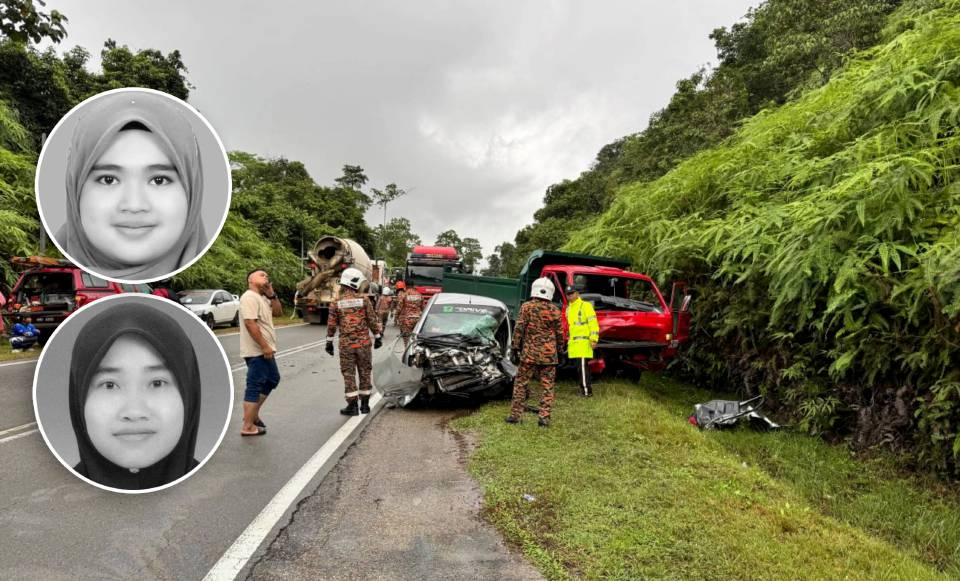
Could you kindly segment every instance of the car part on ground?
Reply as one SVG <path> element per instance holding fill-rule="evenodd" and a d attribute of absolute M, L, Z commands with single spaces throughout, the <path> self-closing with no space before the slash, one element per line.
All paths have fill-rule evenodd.
<path fill-rule="evenodd" d="M 716 429 L 731 427 L 738 423 L 740 419 L 746 417 L 751 427 L 762 430 L 774 430 L 782 427 L 757 411 L 765 401 L 761 395 L 744 401 L 726 400 L 714 400 L 701 404 L 695 404 L 693 414 L 688 417 L 689 423 L 703 430 Z"/>
<path fill-rule="evenodd" d="M 509 360 L 511 330 L 506 306 L 501 302 L 490 298 L 464 294 L 440 293 L 431 298 L 412 334 L 410 344 L 404 349 L 399 341 L 375 362 L 375 383 L 386 398 L 401 406 L 405 406 L 416 399 L 427 400 L 443 396 L 462 397 L 495 397 L 508 392 L 517 369 Z"/>

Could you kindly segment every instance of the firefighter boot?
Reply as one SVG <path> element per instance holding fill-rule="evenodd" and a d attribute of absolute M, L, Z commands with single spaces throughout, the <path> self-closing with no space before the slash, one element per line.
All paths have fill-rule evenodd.
<path fill-rule="evenodd" d="M 339 411 L 341 414 L 349 416 L 355 416 L 359 415 L 358 402 L 356 398 L 348 401 L 347 406 Z"/>
<path fill-rule="evenodd" d="M 360 396 L 360 406 L 359 410 L 361 414 L 366 414 L 370 413 L 370 409 L 369 402 L 370 396 Z"/>

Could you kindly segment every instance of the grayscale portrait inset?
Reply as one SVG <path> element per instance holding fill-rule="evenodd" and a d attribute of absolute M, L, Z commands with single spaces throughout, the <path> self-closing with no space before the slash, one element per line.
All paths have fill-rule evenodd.
<path fill-rule="evenodd" d="M 73 263 L 104 278 L 122 282 L 149 282 L 169 277 L 197 261 L 213 243 L 226 218 L 231 198 L 231 178 L 228 158 L 218 135 L 204 118 L 187 103 L 157 90 L 136 88 L 107 91 L 83 101 L 61 119 L 45 142 L 38 161 L 35 186 L 40 217 L 53 242 Z"/>
<path fill-rule="evenodd" d="M 233 394 L 232 376 L 225 352 L 206 325 L 182 306 L 161 297 L 131 293 L 99 299 L 81 308 L 58 327 L 49 340 L 36 367 L 33 396 L 38 426 L 49 448 L 65 467 L 91 484 L 110 490 L 132 493 L 158 490 L 179 482 L 195 472 L 211 457 L 223 438 L 231 414 Z"/>

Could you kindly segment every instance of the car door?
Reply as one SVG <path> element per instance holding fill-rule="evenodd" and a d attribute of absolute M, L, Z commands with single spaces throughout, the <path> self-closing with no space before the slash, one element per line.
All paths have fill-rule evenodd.
<path fill-rule="evenodd" d="M 213 311 L 216 324 L 228 322 L 232 319 L 232 313 L 228 313 L 231 308 L 231 297 L 225 291 L 219 291 L 213 294 L 212 302 L 214 303 Z"/>

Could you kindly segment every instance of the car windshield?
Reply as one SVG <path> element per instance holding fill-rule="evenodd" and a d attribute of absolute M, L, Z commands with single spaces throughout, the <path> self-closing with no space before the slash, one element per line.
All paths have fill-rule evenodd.
<path fill-rule="evenodd" d="M 180 303 L 185 305 L 192 304 L 204 304 L 209 302 L 213 291 L 183 291 L 178 294 Z"/>
<path fill-rule="evenodd" d="M 634 310 L 662 312 L 662 306 L 659 297 L 650 282 L 640 279 L 612 276 L 577 274 L 574 277 L 574 284 L 581 289 L 581 294 L 588 298 L 599 296 L 615 299 L 623 299 L 622 303 L 625 308 L 630 304 L 635 306 Z"/>
<path fill-rule="evenodd" d="M 429 311 L 420 331 L 421 336 L 427 338 L 481 338 L 487 340 L 492 340 L 505 315 L 505 311 L 499 307 L 480 305 L 454 304 L 434 304 Z"/>

